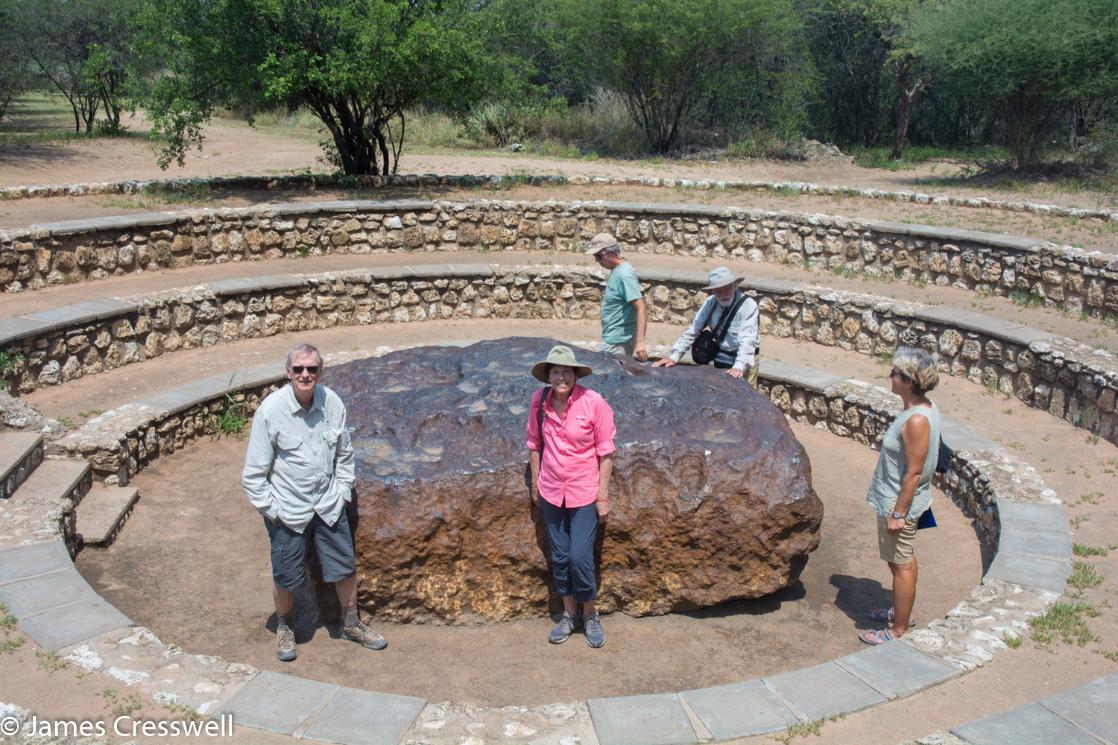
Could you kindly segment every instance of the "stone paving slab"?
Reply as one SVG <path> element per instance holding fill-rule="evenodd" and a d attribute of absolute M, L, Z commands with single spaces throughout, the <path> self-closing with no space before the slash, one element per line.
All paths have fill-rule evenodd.
<path fill-rule="evenodd" d="M 1064 532 L 1069 532 L 1069 525 L 1066 513 L 1062 505 L 1058 504 L 1041 504 L 1000 499 L 997 504 L 1001 524 L 1003 528 L 1010 526 L 1028 530 L 1044 530 Z"/>
<path fill-rule="evenodd" d="M 290 735 L 338 691 L 339 686 L 268 671 L 263 671 L 246 684 L 234 697 L 223 706 L 220 713 L 233 715 L 236 724 L 286 735 Z"/>
<path fill-rule="evenodd" d="M 353 745 L 395 745 L 400 742 L 426 703 L 423 699 L 345 688 L 341 688 L 318 716 L 315 722 L 302 736 L 306 739 Z"/>
<path fill-rule="evenodd" d="M 1071 564 L 1066 561 L 1059 561 L 1003 551 L 999 551 L 987 571 L 985 577 L 1058 593 L 1062 593 L 1072 570 Z"/>
<path fill-rule="evenodd" d="M 202 287 L 217 296 L 234 294 L 238 294 L 251 291 L 261 289 L 261 283 L 257 278 L 247 277 L 242 278 L 235 278 L 215 280 L 204 283 Z"/>
<path fill-rule="evenodd" d="M 126 228 L 130 228 L 134 226 L 154 226 L 172 224 L 181 219 L 182 215 L 177 212 L 168 212 L 146 213 L 100 217 L 36 224 L 30 227 L 34 230 L 47 230 L 56 235 L 65 235 L 90 231 Z"/>
<path fill-rule="evenodd" d="M 790 363 L 765 358 L 762 351 L 759 373 L 772 383 L 781 383 L 788 382 L 800 385 L 809 390 L 821 393 L 831 386 L 848 379 L 848 378 L 828 373 L 815 369 Z"/>
<path fill-rule="evenodd" d="M 1014 709 L 990 716 L 953 728 L 951 732 L 973 745 L 1099 745 L 1098 741 L 1084 731 L 1036 703 L 1029 703 Z"/>
<path fill-rule="evenodd" d="M 957 668 L 923 653 L 906 642 L 882 644 L 835 660 L 835 664 L 854 675 L 891 700 L 905 697 L 954 677 L 960 672 Z"/>
<path fill-rule="evenodd" d="M 804 285 L 799 282 L 774 278 L 745 278 L 738 286 L 746 290 L 755 289 L 763 292 L 775 294 L 791 294 L 797 292 L 803 291 Z"/>
<path fill-rule="evenodd" d="M 25 315 L 23 317 L 48 324 L 43 328 L 60 328 L 119 315 L 137 310 L 139 306 L 137 303 L 131 303 L 108 299 L 81 302 L 77 304 L 49 309 Z"/>
<path fill-rule="evenodd" d="M 131 620 L 110 604 L 102 600 L 91 602 L 80 602 L 58 607 L 21 620 L 18 627 L 38 645 L 49 653 L 116 629 L 133 625 Z"/>
<path fill-rule="evenodd" d="M 1071 536 L 1067 533 L 1027 529 L 1011 523 L 1001 525 L 997 550 L 1013 553 L 1037 555 L 1055 559 L 1068 559 L 1072 554 L 1073 545 Z"/>
<path fill-rule="evenodd" d="M 887 699 L 858 678 L 832 662 L 786 672 L 763 680 L 771 688 L 799 714 L 809 720 L 823 719 L 835 715 L 857 711 L 886 701 Z"/>
<path fill-rule="evenodd" d="M 745 682 L 681 692 L 680 696 L 695 713 L 716 740 L 728 740 L 783 730 L 799 721 L 777 696 L 758 679 Z"/>
<path fill-rule="evenodd" d="M 1118 709 L 1118 674 L 1112 674 L 1040 700 L 1038 703 L 1059 716 L 1075 724 L 1111 744 L 1118 744 L 1118 717 L 1114 716 Z"/>
<path fill-rule="evenodd" d="M 303 286 L 307 282 L 303 276 L 296 274 L 277 274 L 261 276 L 255 278 L 259 289 L 279 289 Z"/>
<path fill-rule="evenodd" d="M 454 277 L 488 277 L 493 275 L 494 271 L 493 267 L 489 265 L 469 264 L 449 264 L 449 269 Z"/>
<path fill-rule="evenodd" d="M 36 544 L 0 549 L 0 585 L 32 576 L 73 567 L 73 563 L 63 540 L 52 540 Z"/>
<path fill-rule="evenodd" d="M 50 327 L 50 323 L 25 317 L 13 317 L 0 320 L 0 345 L 4 345 L 38 333 L 44 329 Z"/>
<path fill-rule="evenodd" d="M 984 450 L 998 447 L 996 443 L 962 422 L 946 417 L 941 417 L 941 438 L 946 445 L 954 451 L 961 450 Z"/>
<path fill-rule="evenodd" d="M 600 745 L 685 745 L 699 741 L 677 694 L 653 694 L 636 696 L 591 699 L 587 702 Z"/>
<path fill-rule="evenodd" d="M 74 601 L 93 602 L 100 598 L 71 564 L 69 568 L 46 574 L 42 574 L 0 586 L 0 600 L 17 618 L 22 619 Z"/>

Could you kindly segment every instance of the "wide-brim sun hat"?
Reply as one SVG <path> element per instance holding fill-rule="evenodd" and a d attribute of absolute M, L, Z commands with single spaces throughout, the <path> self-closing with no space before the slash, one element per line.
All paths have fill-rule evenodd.
<path fill-rule="evenodd" d="M 619 249 L 620 245 L 618 241 L 613 235 L 603 232 L 595 235 L 591 240 L 585 253 L 590 256 L 595 256 L 603 251 L 616 248 Z"/>
<path fill-rule="evenodd" d="M 567 366 L 573 368 L 577 379 L 590 375 L 592 371 L 591 366 L 580 364 L 577 360 L 573 351 L 570 347 L 563 345 L 555 345 L 549 352 L 547 358 L 534 364 L 531 370 L 532 376 L 544 383 L 549 383 L 548 377 L 549 367 L 555 365 Z"/>
<path fill-rule="evenodd" d="M 733 274 L 728 268 L 720 266 L 713 269 L 709 272 L 708 279 L 708 284 L 700 289 L 705 290 L 712 290 L 721 288 L 738 282 L 740 278 Z"/>

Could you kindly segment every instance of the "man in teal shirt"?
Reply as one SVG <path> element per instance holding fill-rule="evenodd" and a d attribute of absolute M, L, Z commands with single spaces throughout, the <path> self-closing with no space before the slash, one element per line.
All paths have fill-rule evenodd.
<path fill-rule="evenodd" d="M 647 325 L 647 309 L 641 293 L 637 275 L 631 264 L 622 256 L 619 242 L 610 233 L 600 233 L 594 236 L 586 253 L 594 257 L 600 266 L 610 270 L 610 274 L 602 300 L 600 315 L 602 327 L 603 350 L 618 356 L 628 355 L 645 362 L 648 356 L 645 340 Z"/>

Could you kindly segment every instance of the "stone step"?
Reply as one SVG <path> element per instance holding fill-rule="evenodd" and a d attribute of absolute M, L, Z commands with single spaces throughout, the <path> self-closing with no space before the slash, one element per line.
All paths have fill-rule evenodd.
<path fill-rule="evenodd" d="M 90 464 L 82 460 L 56 459 L 50 458 L 42 461 L 39 465 L 16 491 L 12 498 L 13 503 L 29 503 L 52 505 L 68 498 L 76 506 L 89 490 L 92 482 Z"/>
<path fill-rule="evenodd" d="M 43 436 L 38 433 L 16 432 L 0 433 L 0 499 L 10 498 L 21 484 L 32 474 L 43 458 Z"/>
<path fill-rule="evenodd" d="M 130 514 L 139 496 L 138 491 L 135 487 L 125 487 L 109 486 L 99 483 L 93 486 L 78 510 L 77 531 L 82 537 L 84 544 L 88 546 L 106 547 L 110 545 Z"/>

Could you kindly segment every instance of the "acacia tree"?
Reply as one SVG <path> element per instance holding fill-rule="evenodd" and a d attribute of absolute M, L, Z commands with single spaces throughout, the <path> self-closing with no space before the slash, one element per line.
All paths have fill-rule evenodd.
<path fill-rule="evenodd" d="M 30 88 L 34 79 L 31 60 L 21 42 L 17 8 L 14 0 L 0 0 L 0 49 L 6 50 L 0 56 L 0 121 L 2 121 L 12 100 Z"/>
<path fill-rule="evenodd" d="M 914 45 L 942 84 L 959 97 L 996 102 L 1005 117 L 1007 142 L 1018 170 L 1036 164 L 1044 135 L 1073 102 L 1118 94 L 1118 5 L 1111 0 L 946 0 L 942 7 L 925 9 L 914 16 L 912 26 Z"/>
<path fill-rule="evenodd" d="M 405 110 L 421 102 L 437 102 L 450 109 L 462 109 L 478 97 L 481 58 L 473 6 L 464 0 L 153 0 L 149 8 L 147 53 L 167 61 L 162 73 L 152 81 L 148 102 L 157 133 L 167 139 L 160 161 L 164 167 L 173 159 L 181 163 L 188 148 L 202 143 L 202 127 L 219 104 L 234 107 L 250 116 L 260 105 L 307 107 L 329 131 L 328 157 L 347 174 L 391 173 L 395 169 L 404 138 Z"/>
<path fill-rule="evenodd" d="M 136 17 L 139 0 L 16 0 L 21 51 L 34 61 L 41 72 L 72 106 L 76 131 L 92 132 L 99 110 L 105 110 L 108 130 L 119 131 L 121 114 L 124 109 L 132 46 L 136 36 Z"/>
<path fill-rule="evenodd" d="M 801 27 L 788 0 L 566 0 L 559 11 L 568 35 L 569 48 L 600 83 L 622 94 L 631 117 L 644 133 L 651 150 L 664 153 L 674 149 L 686 121 L 721 92 L 726 92 L 726 79 L 746 80 L 743 68 L 759 71 L 780 67 L 793 48 Z"/>

